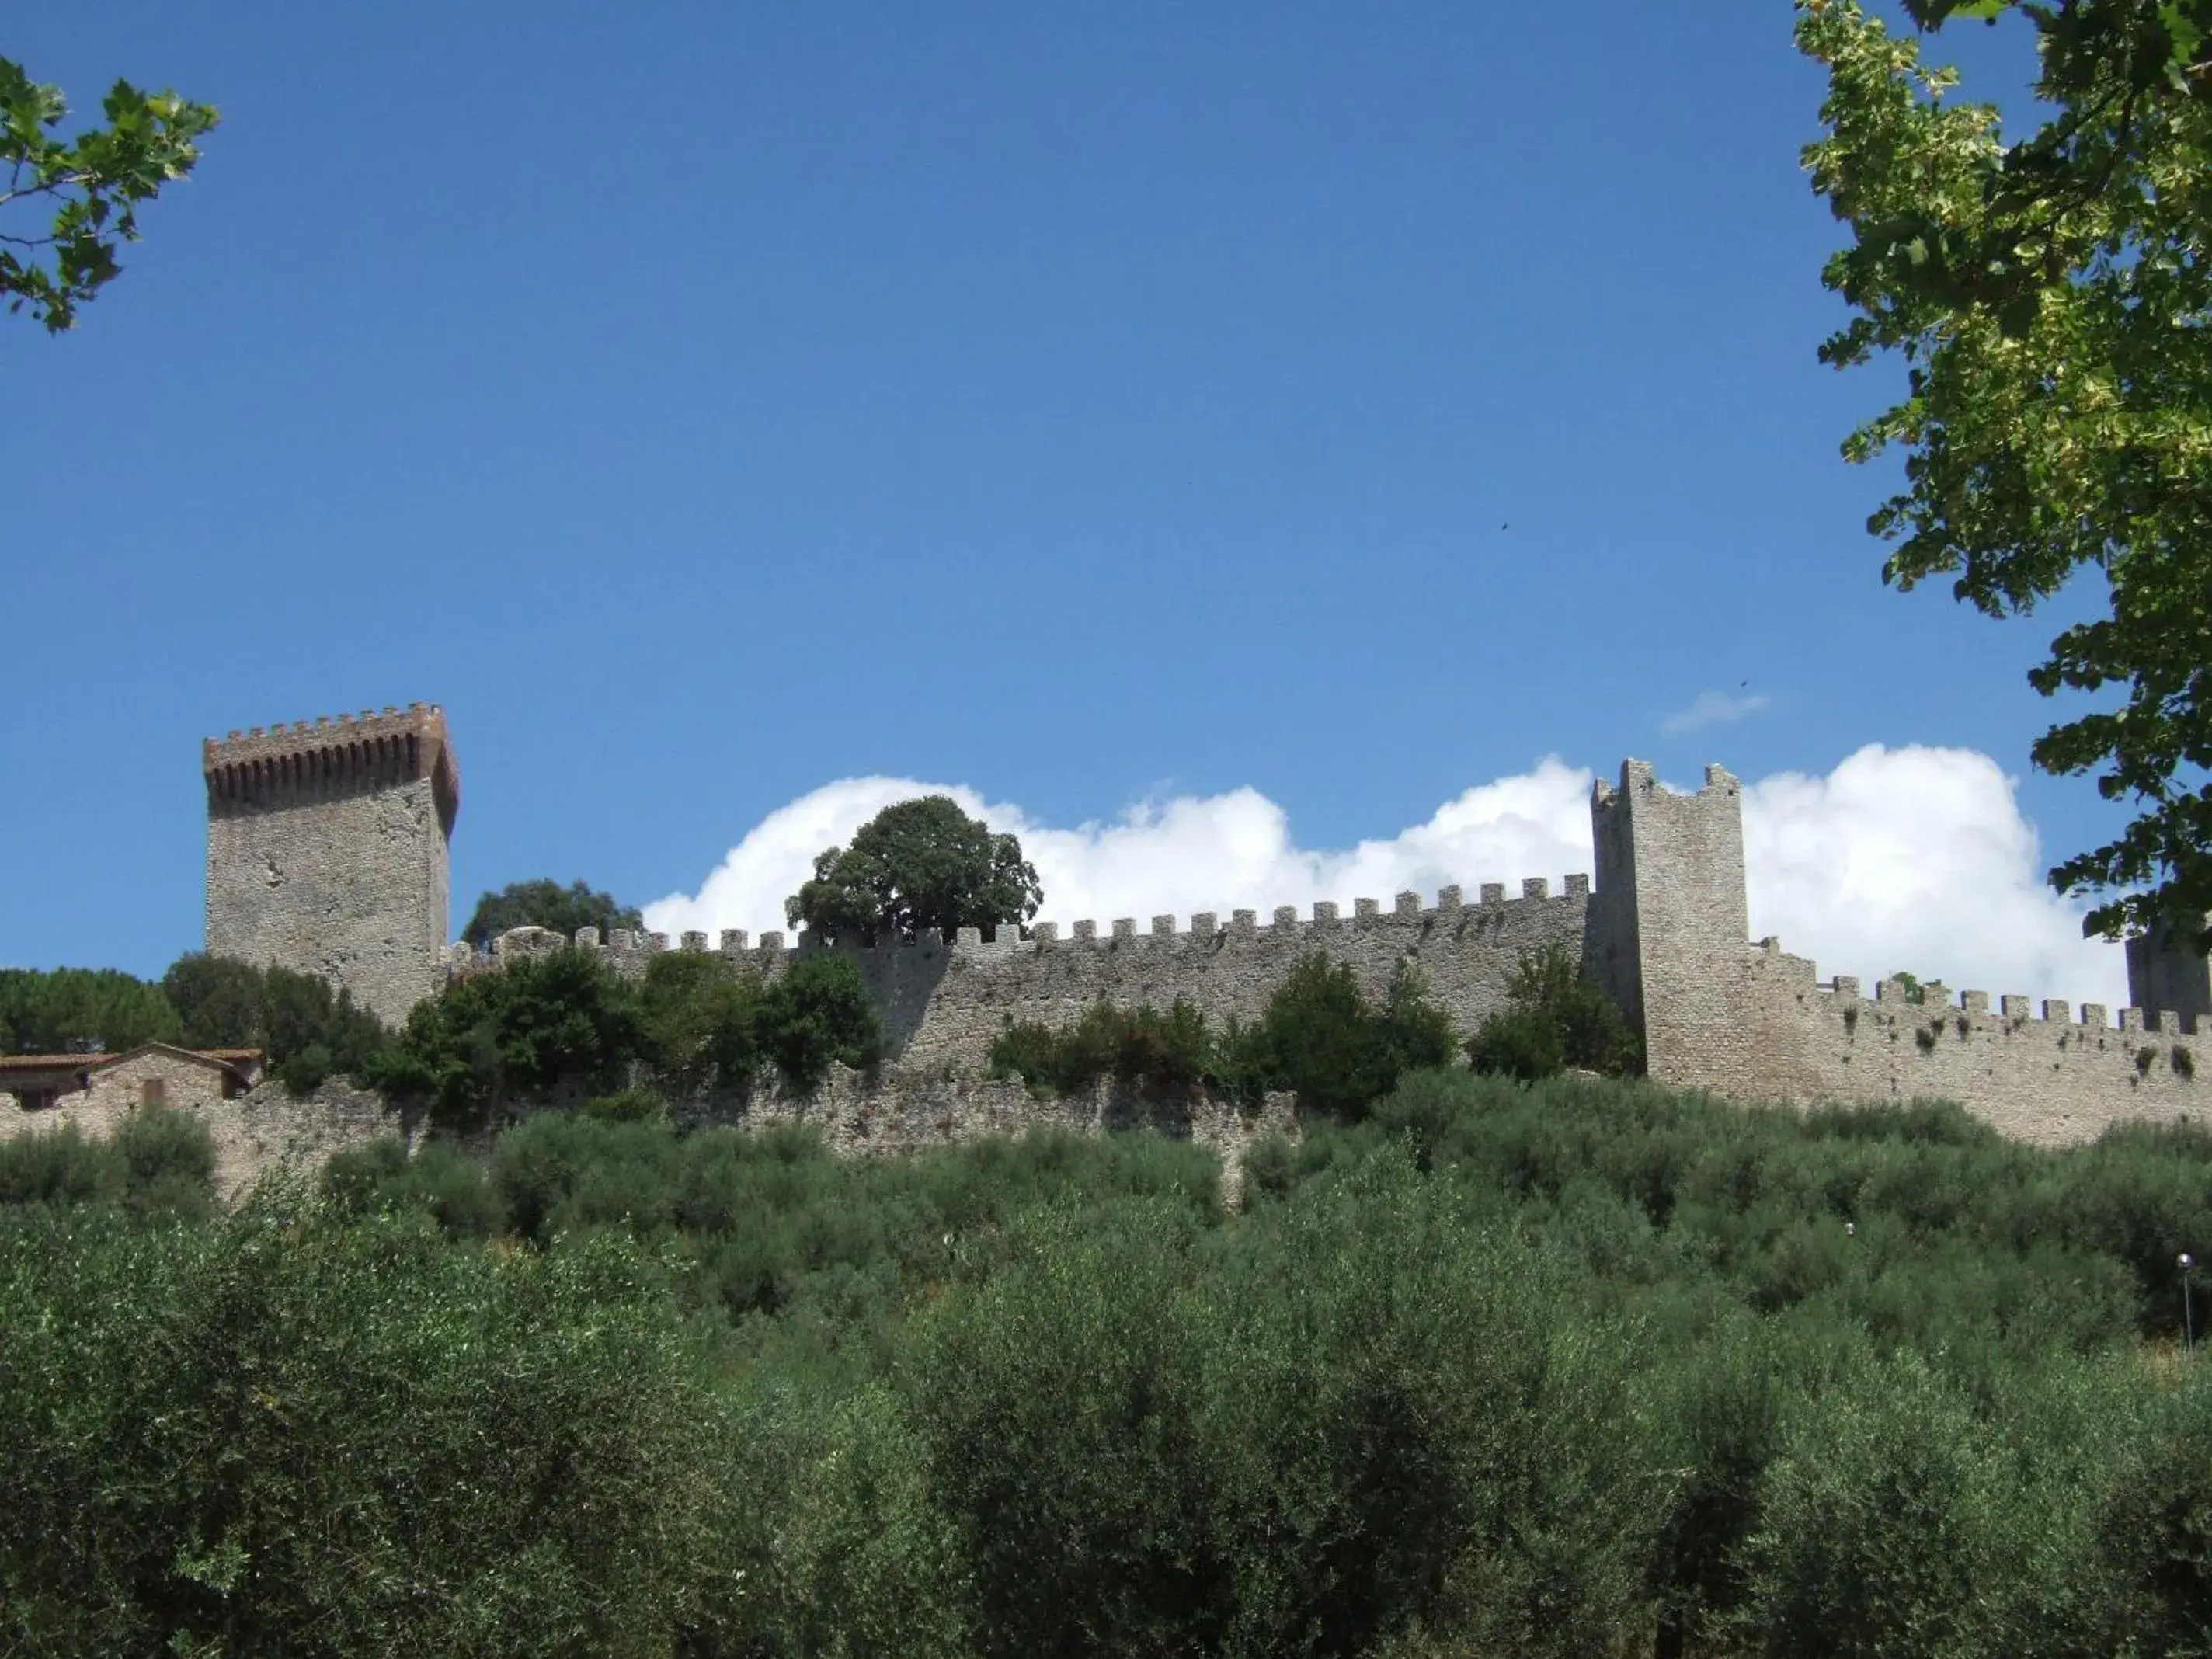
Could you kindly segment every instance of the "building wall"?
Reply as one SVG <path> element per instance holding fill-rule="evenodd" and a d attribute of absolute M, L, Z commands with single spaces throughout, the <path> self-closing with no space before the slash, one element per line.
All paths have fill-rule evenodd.
<path fill-rule="evenodd" d="M 441 722 L 434 709 L 254 734 L 208 745 L 209 806 L 206 948 L 212 954 L 320 975 L 389 1024 L 398 1024 L 415 1003 L 439 988 L 449 922 L 448 838 L 457 799 Z"/>
<path fill-rule="evenodd" d="M 1753 1037 L 1726 1091 L 1740 1097 L 1798 1102 L 1953 1099 L 2008 1136 L 2035 1144 L 2060 1145 L 2091 1139 L 2121 1121 L 2212 1121 L 2212 1024 L 2085 1004 L 2076 1013 L 2066 1002 L 1927 986 L 1921 1003 L 1908 1002 L 1902 982 L 1885 981 L 1870 1000 L 1848 975 L 1820 984 L 1814 963 L 1770 946 L 1750 950 L 1744 960 L 1742 1024 Z"/>
<path fill-rule="evenodd" d="M 1273 1092 L 1249 1109 L 1194 1089 L 1170 1098 L 1147 1097 L 1104 1079 L 1072 1097 L 1033 1095 L 1020 1081 L 945 1074 L 941 1068 L 896 1068 L 876 1079 L 834 1066 L 823 1085 L 811 1096 L 798 1097 L 774 1085 L 760 1089 L 741 1105 L 718 1110 L 714 1103 L 701 1103 L 678 1117 L 686 1127 L 732 1121 L 755 1128 L 799 1123 L 817 1129 L 832 1151 L 848 1155 L 904 1153 L 1043 1127 L 1079 1133 L 1147 1128 L 1206 1147 L 1222 1158 L 1224 1199 L 1233 1205 L 1240 1200 L 1243 1155 L 1256 1140 L 1275 1133 L 1294 1139 L 1300 1133 L 1291 1095 Z"/>
<path fill-rule="evenodd" d="M 1597 883 L 1571 876 L 1562 895 L 1534 880 L 1514 899 L 1491 885 L 1472 904 L 1449 888 L 1431 907 L 1404 893 L 1389 907 L 1363 899 L 1348 917 L 1323 904 L 1305 917 L 1283 908 L 1264 923 L 1252 912 L 1151 920 L 1036 927 L 1033 939 L 962 937 L 854 951 L 885 1017 L 892 1080 L 840 1121 L 858 1123 L 935 1111 L 930 1090 L 979 1087 L 993 1037 L 1016 1020 L 1063 1024 L 1096 1000 L 1164 1007 L 1186 998 L 1217 1023 L 1257 1017 L 1293 963 L 1315 949 L 1352 966 L 1367 990 L 1380 993 L 1400 960 L 1413 962 L 1463 1036 L 1506 1004 L 1506 983 L 1522 956 L 1556 944 L 1577 951 L 1643 1034 L 1652 1077 L 1746 1100 L 1799 1103 L 1948 1097 L 2017 1138 L 2046 1144 L 2090 1139 L 2117 1121 L 2212 1115 L 2212 1014 L 2192 1012 L 2207 970 L 2201 957 L 2138 963 L 2138 984 L 2156 983 L 2166 1005 L 2148 1012 L 2086 1007 L 2078 1019 L 2054 1000 L 2033 1018 L 2029 999 L 1930 988 L 1926 1004 L 1906 1004 L 1897 987 L 1869 1001 L 1850 979 L 1819 985 L 1813 963 L 1748 940 L 1740 784 L 1717 766 L 1693 794 L 1666 790 L 1646 764 L 1632 761 L 1591 799 Z M 482 972 L 514 956 L 570 943 L 530 929 L 503 940 L 490 957 L 454 947 L 445 971 Z M 588 929 L 575 943 L 638 975 L 666 939 L 619 932 L 603 943 Z M 780 933 L 755 945 L 730 932 L 720 949 L 766 975 L 781 972 L 793 958 Z M 1011 1095 L 982 1115 L 1036 1116 Z M 706 950 L 705 936 L 691 934 L 679 948 Z"/>
<path fill-rule="evenodd" d="M 398 1133 L 398 1122 L 376 1096 L 332 1079 L 306 1100 L 294 1100 L 275 1082 L 225 1101 L 218 1090 L 192 1089 L 185 1098 L 173 1083 L 169 1104 L 206 1125 L 215 1147 L 216 1193 L 225 1202 L 234 1201 L 274 1170 L 313 1176 L 337 1151 Z M 0 1095 L 0 1138 L 55 1132 L 70 1124 L 88 1139 L 103 1139 L 112 1135 L 137 1105 L 137 1086 L 118 1077 L 109 1085 L 65 1096 L 54 1107 L 37 1111 L 22 1111 L 10 1096 Z"/>
<path fill-rule="evenodd" d="M 1075 923 L 1064 938 L 1053 924 L 1039 925 L 1031 939 L 984 939 L 973 929 L 949 947 L 938 939 L 852 950 L 882 1012 L 890 1055 L 907 1070 L 981 1073 L 994 1036 L 1018 1020 L 1060 1025 L 1100 1000 L 1127 1007 L 1189 1000 L 1217 1024 L 1258 1017 L 1292 964 L 1314 951 L 1352 966 L 1364 989 L 1379 996 L 1401 959 L 1411 962 L 1464 1036 L 1506 1005 L 1506 982 L 1523 956 L 1558 944 L 1580 957 L 1585 948 L 1590 904 L 1588 878 L 1572 875 L 1556 896 L 1544 878 L 1522 882 L 1521 897 L 1506 899 L 1503 885 L 1486 886 L 1472 905 L 1453 887 L 1426 908 L 1415 893 L 1399 894 L 1390 908 L 1361 899 L 1348 917 L 1325 902 L 1305 918 L 1285 906 L 1263 925 L 1254 912 L 1235 912 L 1224 927 L 1215 915 L 1155 917 L 1141 933 L 1133 920 Z M 605 945 L 587 928 L 578 942 L 605 955 L 621 972 L 638 975 L 665 940 L 619 931 Z M 792 957 L 776 933 L 752 948 L 735 932 L 723 936 L 723 954 L 767 975 L 781 972 Z M 533 931 L 501 942 L 506 955 L 568 946 L 556 935 Z M 459 972 L 478 971 L 498 963 L 455 946 L 452 963 Z M 706 949 L 704 935 L 689 935 L 687 948 Z"/>
<path fill-rule="evenodd" d="M 220 1068 L 155 1052 L 131 1056 L 92 1073 L 86 1090 L 61 1097 L 55 1109 L 80 1104 L 95 1112 L 112 1115 L 125 1114 L 143 1102 L 144 1086 L 149 1080 L 161 1083 L 164 1104 L 180 1109 L 212 1105 L 223 1100 L 227 1076 Z"/>
<path fill-rule="evenodd" d="M 1600 781 L 1593 790 L 1592 817 L 1603 933 L 1593 938 L 1592 961 L 1643 1037 L 1650 1074 L 1684 1084 L 1723 1088 L 1745 1075 L 1751 1038 L 1741 1017 L 1741 973 L 1748 930 L 1739 782 L 1717 765 L 1707 769 L 1705 786 L 1694 794 L 1679 794 L 1660 786 L 1648 763 L 1628 761 L 1616 788 Z"/>

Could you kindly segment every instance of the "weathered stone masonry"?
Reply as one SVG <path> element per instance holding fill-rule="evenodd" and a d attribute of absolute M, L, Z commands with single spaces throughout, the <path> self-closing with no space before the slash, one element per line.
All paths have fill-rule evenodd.
<path fill-rule="evenodd" d="M 422 704 L 237 733 L 203 744 L 209 816 L 205 945 L 211 954 L 320 974 L 392 1024 L 441 983 L 448 922 L 448 842 L 459 802 L 459 771 L 441 710 Z"/>
<path fill-rule="evenodd" d="M 881 1010 L 891 1055 L 904 1072 L 981 1075 L 994 1037 L 1015 1020 L 1060 1024 L 1101 999 L 1129 1007 L 1188 1000 L 1216 1022 L 1257 1018 L 1292 963 L 1315 949 L 1352 966 L 1366 990 L 1381 993 L 1401 959 L 1412 961 L 1456 1024 L 1470 1030 L 1506 1004 L 1506 981 L 1523 955 L 1557 943 L 1579 956 L 1585 949 L 1590 915 L 1589 878 L 1571 875 L 1559 896 L 1541 878 L 1522 882 L 1520 897 L 1506 899 L 1502 885 L 1486 885 L 1471 904 L 1458 888 L 1445 888 L 1432 908 L 1407 891 L 1386 912 L 1376 901 L 1359 900 L 1349 917 L 1322 902 L 1306 918 L 1285 906 L 1263 924 L 1254 911 L 1192 915 L 1187 929 L 1162 915 L 1140 933 L 1134 920 L 1075 923 L 1065 939 L 1054 923 L 1039 923 L 1026 939 L 1009 927 L 988 940 L 967 928 L 950 947 L 936 939 L 852 951 Z M 639 975 L 665 937 L 617 931 L 605 944 L 588 928 L 576 944 L 605 953 L 619 971 Z M 749 948 L 744 933 L 725 932 L 721 951 L 768 976 L 781 972 L 792 957 L 779 933 Z M 454 971 L 477 971 L 518 953 L 569 946 L 555 934 L 520 929 L 489 957 L 454 946 Z M 686 934 L 682 948 L 706 950 L 705 934 Z"/>
<path fill-rule="evenodd" d="M 1051 923 L 986 939 L 969 929 L 950 947 L 934 939 L 854 951 L 884 1012 L 893 1056 L 885 1088 L 954 1087 L 981 1079 L 992 1037 L 1015 1019 L 1060 1024 L 1101 998 L 1127 1006 L 1188 999 L 1215 1020 L 1256 1016 L 1292 961 L 1315 949 L 1352 965 L 1368 990 L 1379 993 L 1400 960 L 1412 960 L 1462 1032 L 1504 1006 L 1506 981 L 1523 954 L 1558 943 L 1577 951 L 1643 1034 L 1651 1076 L 1745 1099 L 1801 1103 L 1951 1097 L 2014 1137 L 2047 1144 L 2086 1139 L 2124 1118 L 2172 1119 L 2212 1111 L 2212 1035 L 2195 1012 L 2209 1006 L 2206 960 L 2166 941 L 2130 953 L 2138 1009 L 2069 1008 L 2053 1000 L 2031 1018 L 2029 998 L 1928 986 L 1916 1003 L 1894 982 L 1868 1000 L 1848 975 L 1819 985 L 1812 963 L 1784 953 L 1777 941 L 1748 942 L 1740 783 L 1717 766 L 1693 795 L 1665 790 L 1644 763 L 1626 762 L 1617 786 L 1599 782 L 1591 800 L 1596 881 L 1570 875 L 1561 895 L 1530 880 L 1516 899 L 1491 884 L 1471 903 L 1454 887 L 1425 908 L 1416 894 L 1400 894 L 1390 908 L 1362 899 L 1348 917 L 1322 903 L 1307 917 L 1280 908 L 1265 923 L 1253 912 L 1177 918 L 1075 923 L 1065 939 Z M 584 932 L 574 945 L 605 952 L 621 972 L 641 973 L 665 936 Z M 455 946 L 451 971 L 477 972 L 520 953 L 573 946 L 555 936 L 524 929 L 487 957 Z M 780 933 L 750 946 L 743 933 L 727 932 L 719 948 L 766 975 L 779 973 L 792 957 Z M 706 935 L 692 933 L 679 948 L 705 951 Z"/>
<path fill-rule="evenodd" d="M 2164 937 L 2129 947 L 2133 1010 L 2045 1005 L 2034 1018 L 2027 998 L 1928 988 L 1925 1001 L 1907 1003 L 1894 985 L 1869 1001 L 1848 977 L 1819 984 L 1812 963 L 1748 939 L 1740 784 L 1717 766 L 1693 794 L 1666 790 L 1646 763 L 1631 760 L 1591 798 L 1595 879 L 1571 875 L 1557 894 L 1544 879 L 1438 894 L 1295 911 L 1129 919 L 959 936 L 854 951 L 883 1012 L 890 1056 L 871 1103 L 845 1083 L 839 1130 L 871 1141 L 882 1124 L 902 1143 L 923 1122 L 998 1123 L 1010 1108 L 984 1078 L 992 1039 L 1014 1020 L 1064 1023 L 1101 999 L 1126 1006 L 1189 1000 L 1215 1022 L 1257 1017 L 1293 962 L 1316 949 L 1350 966 L 1371 994 L 1410 960 L 1462 1032 L 1504 1007 L 1509 978 L 1523 956 L 1556 944 L 1578 954 L 1641 1033 L 1653 1077 L 1749 1099 L 1801 1102 L 1951 1097 L 2013 1134 L 2043 1142 L 2085 1139 L 2123 1117 L 2171 1118 L 2212 1109 L 2211 1030 L 2212 973 L 2203 957 Z M 459 805 L 459 773 L 441 713 L 422 704 L 211 739 L 203 751 L 209 799 L 208 949 L 323 974 L 392 1023 L 448 979 L 546 948 L 591 948 L 632 975 L 668 942 L 659 935 L 516 933 L 489 957 L 447 945 L 447 844 Z M 783 935 L 729 933 L 720 950 L 768 975 L 791 960 Z M 704 935 L 687 934 L 679 948 L 707 950 Z"/>

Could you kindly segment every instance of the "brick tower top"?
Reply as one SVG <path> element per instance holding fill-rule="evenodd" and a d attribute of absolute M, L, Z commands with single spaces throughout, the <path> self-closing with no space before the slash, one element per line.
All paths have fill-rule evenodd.
<path fill-rule="evenodd" d="M 410 707 L 252 729 L 202 744 L 208 816 L 206 950 L 212 955 L 320 975 L 388 1024 L 396 1024 L 441 982 L 449 917 L 449 846 L 459 801 L 459 770 L 441 709 L 418 702 Z"/>
<path fill-rule="evenodd" d="M 443 830 L 450 836 L 459 803 L 459 768 L 440 706 L 416 702 L 404 709 L 369 710 L 228 732 L 225 738 L 203 740 L 203 768 L 211 810 L 225 804 L 264 799 L 304 785 L 374 785 L 425 781 L 431 784 Z"/>

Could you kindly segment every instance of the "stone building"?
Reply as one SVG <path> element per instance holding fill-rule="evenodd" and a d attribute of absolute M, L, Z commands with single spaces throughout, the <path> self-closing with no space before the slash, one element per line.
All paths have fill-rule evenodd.
<path fill-rule="evenodd" d="M 264 1056 L 259 1049 L 235 1048 L 195 1050 L 150 1042 L 119 1054 L 24 1054 L 0 1056 L 0 1095 L 7 1105 L 27 1113 L 61 1112 L 65 1117 L 85 1111 L 112 1116 L 144 1104 L 191 1109 L 234 1098 L 259 1082 Z"/>
<path fill-rule="evenodd" d="M 390 1024 L 441 983 L 449 916 L 448 846 L 459 801 L 459 768 L 441 709 L 422 703 L 229 734 L 202 746 L 209 815 L 205 945 L 210 954 L 319 974 Z"/>

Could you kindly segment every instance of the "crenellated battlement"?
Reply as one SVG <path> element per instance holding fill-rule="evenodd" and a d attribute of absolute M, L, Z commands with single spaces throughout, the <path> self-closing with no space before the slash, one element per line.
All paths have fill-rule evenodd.
<path fill-rule="evenodd" d="M 211 813 L 244 805 L 270 807 L 303 798 L 425 781 L 432 784 L 444 830 L 449 835 L 459 805 L 459 772 L 441 709 L 437 706 L 417 702 L 403 709 L 369 710 L 228 732 L 225 738 L 203 739 L 203 768 Z"/>
<path fill-rule="evenodd" d="M 1748 937 L 1741 783 L 1717 764 L 1693 793 L 1668 789 L 1650 763 L 1631 758 L 1589 793 L 1595 873 L 1250 909 L 1046 921 L 866 945 L 780 931 L 661 932 L 514 929 L 483 951 L 445 940 L 447 839 L 459 801 L 459 775 L 441 709 L 422 703 L 238 732 L 203 744 L 210 809 L 209 946 L 218 953 L 320 971 L 395 1024 L 426 991 L 550 951 L 589 951 L 629 978 L 668 951 L 714 954 L 768 980 L 824 949 L 850 957 L 884 1021 L 890 1088 L 979 1086 L 995 1038 L 1018 1021 L 1062 1026 L 1102 1002 L 1124 1007 L 1189 1003 L 1216 1024 L 1258 1018 L 1297 962 L 1318 951 L 1376 997 L 1410 964 L 1462 1038 L 1510 1006 L 1510 985 L 1529 955 L 1563 948 L 1608 992 L 1638 1030 L 1652 1077 L 1747 1099 L 1796 1102 L 1954 1098 L 2008 1133 L 2033 1140 L 2081 1139 L 2126 1118 L 2172 1119 L 2212 1109 L 2212 968 L 2174 939 L 2148 941 L 2130 954 L 2137 1006 L 2117 1008 L 1929 984 L 1911 998 L 1903 981 L 1820 981 L 1814 963 Z"/>
<path fill-rule="evenodd" d="M 1401 962 L 1414 963 L 1440 1003 L 1468 1033 L 1505 1005 L 1507 983 L 1522 957 L 1554 945 L 1583 952 L 1591 883 L 1577 873 L 1555 891 L 1549 878 L 1524 879 L 1514 898 L 1502 882 L 1482 885 L 1472 903 L 1460 887 L 1445 887 L 1430 903 L 1416 892 L 1354 900 L 1348 915 L 1334 902 L 1277 907 L 1264 918 L 1255 909 L 1120 918 L 960 929 L 950 944 L 936 935 L 874 945 L 818 944 L 808 934 L 764 933 L 757 942 L 740 930 L 684 933 L 672 946 L 666 934 L 581 929 L 572 940 L 533 928 L 502 935 L 488 952 L 453 946 L 444 969 L 453 977 L 493 970 L 524 957 L 558 949 L 592 950 L 625 976 L 642 975 L 654 957 L 671 949 L 713 952 L 769 978 L 800 956 L 829 948 L 851 954 L 884 1013 L 892 1057 L 980 1074 L 994 1038 L 1013 1019 L 1060 1024 L 1097 1000 L 1164 1007 L 1187 1000 L 1216 1021 L 1257 1018 L 1294 962 L 1316 950 L 1350 967 L 1372 994 L 1381 994 Z"/>
<path fill-rule="evenodd" d="M 1777 939 L 1766 939 L 1756 946 L 1761 969 L 1778 981 L 1812 992 L 1823 1007 L 1853 1008 L 1911 1019 L 1964 1018 L 1972 1030 L 1985 1021 L 1990 1030 L 2043 1027 L 2053 1031 L 2142 1033 L 2148 1035 L 2196 1036 L 2203 1022 L 2172 1011 L 2159 1012 L 2129 1006 L 2114 1009 L 2099 1002 L 2075 1005 L 2064 999 L 2037 999 L 2017 994 L 1993 994 L 1983 989 L 1954 989 L 1936 980 L 1912 985 L 1896 976 L 1878 981 L 1868 997 L 1858 976 L 1838 975 L 1823 982 L 1813 961 L 1785 952 Z"/>
<path fill-rule="evenodd" d="M 1172 913 L 1152 915 L 1141 933 L 1134 918 L 1114 919 L 1103 928 L 1095 918 L 1073 921 L 1064 937 L 1056 921 L 1002 926 L 988 933 L 975 927 L 960 927 L 950 946 L 936 936 L 836 946 L 865 956 L 945 953 L 981 959 L 1078 951 L 1216 951 L 1240 939 L 1269 942 L 1321 940 L 1347 933 L 1400 931 L 1426 936 L 1441 927 L 1458 933 L 1504 924 L 1536 907 L 1579 908 L 1589 900 L 1589 877 L 1568 874 L 1556 896 L 1547 877 L 1525 879 L 1516 897 L 1508 900 L 1504 884 L 1484 884 L 1475 903 L 1466 902 L 1462 887 L 1446 886 L 1428 906 L 1415 891 L 1400 892 L 1386 912 L 1379 900 L 1358 897 L 1346 917 L 1335 902 L 1316 901 L 1304 917 L 1294 906 L 1276 907 L 1264 923 L 1256 910 L 1234 909 L 1224 924 L 1218 912 L 1194 912 L 1184 927 Z M 445 960 L 457 972 L 476 971 L 515 958 L 568 947 L 599 951 L 620 961 L 643 960 L 672 947 L 665 933 L 581 928 L 570 939 L 540 927 L 512 929 L 481 952 L 464 941 L 449 947 Z M 766 963 L 799 951 L 824 948 L 804 931 L 788 943 L 783 932 L 766 932 L 754 943 L 745 930 L 725 929 L 711 947 L 705 932 L 685 932 L 673 948 Z"/>
<path fill-rule="evenodd" d="M 393 1024 L 441 981 L 448 916 L 448 842 L 459 806 L 459 770 L 441 708 L 422 703 L 234 732 L 201 745 L 208 816 L 206 947 L 213 954 L 318 974 L 352 993 L 356 1002 Z"/>
<path fill-rule="evenodd" d="M 1838 975 L 1823 982 L 1813 961 L 1789 954 L 1771 938 L 1750 949 L 1739 1016 L 1751 1039 L 1747 1077 L 1733 1091 L 1802 1101 L 1953 1098 L 2016 1138 L 2050 1144 L 2087 1139 L 2121 1120 L 2188 1115 L 2212 1107 L 2212 1069 L 2198 1082 L 2198 1060 L 2212 1068 L 2212 1024 L 2162 1012 L 1950 988 L 1936 981 L 1913 988 L 1896 977 L 1878 982 L 1868 996 L 1858 977 Z"/>

